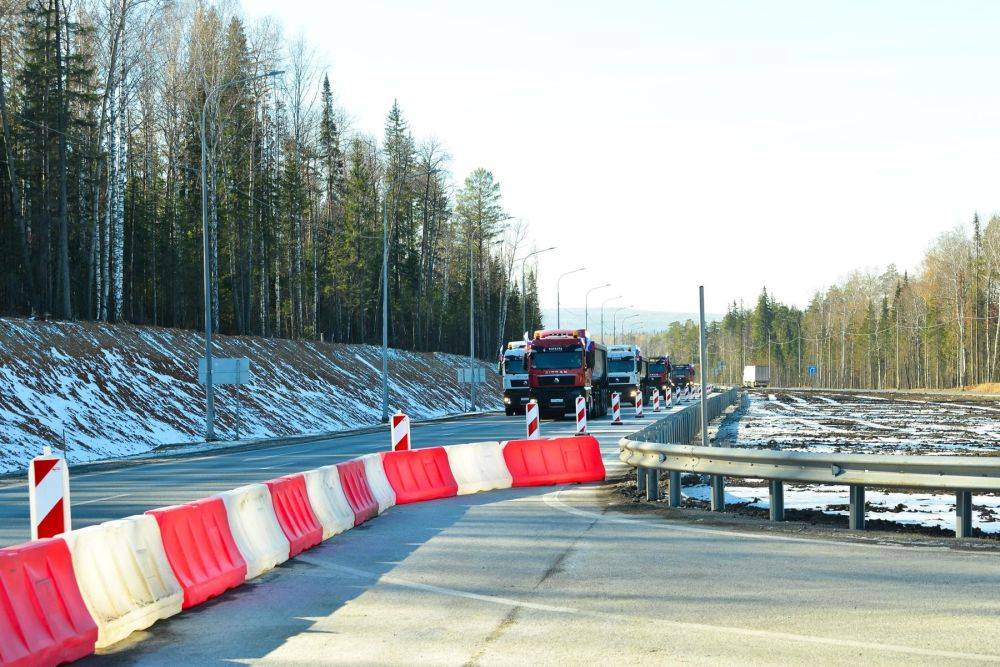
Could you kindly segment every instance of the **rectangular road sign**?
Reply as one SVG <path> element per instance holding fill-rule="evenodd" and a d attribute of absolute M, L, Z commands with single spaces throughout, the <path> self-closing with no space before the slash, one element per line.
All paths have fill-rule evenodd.
<path fill-rule="evenodd" d="M 481 367 L 471 368 L 457 368 L 457 373 L 458 383 L 467 384 L 474 382 L 479 383 L 485 383 L 485 369 Z"/>
<path fill-rule="evenodd" d="M 213 385 L 239 385 L 246 384 L 249 380 L 249 358 L 223 358 L 213 357 L 212 361 L 213 379 Z M 199 384 L 206 384 L 206 372 L 207 366 L 205 358 L 200 358 L 199 363 Z"/>

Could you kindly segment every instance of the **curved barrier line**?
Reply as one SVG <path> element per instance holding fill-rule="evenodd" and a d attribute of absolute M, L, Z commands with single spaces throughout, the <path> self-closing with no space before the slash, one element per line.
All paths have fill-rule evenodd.
<path fill-rule="evenodd" d="M 257 484 L 251 484 L 184 505 L 167 507 L 67 533 L 63 538 L 0 549 L 0 655 L 2 667 L 60 663 L 79 659 L 187 608 L 195 606 L 276 566 L 301 550 L 370 519 L 392 504 L 455 496 L 460 490 L 451 463 L 456 460 L 465 493 L 511 486 L 513 479 L 499 442 L 488 442 L 375 454 Z M 19 601 L 31 598 L 9 583 L 9 574 L 20 580 L 21 561 L 45 547 L 64 565 L 59 600 L 47 605 L 67 613 L 63 619 L 9 615 L 11 590 Z M 585 453 L 592 446 L 601 455 L 595 439 L 587 438 L 538 440 L 556 461 L 563 483 L 598 481 Z M 573 612 L 571 608 L 540 605 L 382 577 L 389 584 L 502 604 L 528 606 L 548 611 Z M 53 567 L 51 554 L 43 578 L 48 590 Z M 568 452 L 564 440 L 575 441 Z M 602 463 L 599 480 L 605 479 Z M 539 478 L 529 485 L 542 485 Z"/>

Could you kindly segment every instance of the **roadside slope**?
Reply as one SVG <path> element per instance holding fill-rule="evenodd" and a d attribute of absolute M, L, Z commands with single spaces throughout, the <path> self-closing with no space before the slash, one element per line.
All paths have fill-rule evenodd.
<path fill-rule="evenodd" d="M 197 382 L 197 362 L 203 354 L 203 338 L 196 332 L 165 328 L 0 318 L 0 473 L 22 470 L 43 445 L 63 446 L 63 433 L 69 460 L 76 463 L 148 451 L 157 445 L 199 441 L 204 423 L 204 389 Z M 217 388 L 217 433 L 222 438 L 235 438 L 238 406 L 242 437 L 272 437 L 331 431 L 376 423 L 381 415 L 380 348 L 368 345 L 345 345 L 267 338 L 218 336 L 214 353 L 221 357 L 250 357 L 252 379 L 247 386 Z M 390 350 L 390 408 L 404 410 L 414 418 L 434 417 L 464 411 L 466 391 L 456 385 L 455 368 L 468 364 L 467 358 L 448 354 Z M 490 409 L 501 407 L 496 374 L 487 366 L 487 386 L 479 391 L 481 404 Z"/>

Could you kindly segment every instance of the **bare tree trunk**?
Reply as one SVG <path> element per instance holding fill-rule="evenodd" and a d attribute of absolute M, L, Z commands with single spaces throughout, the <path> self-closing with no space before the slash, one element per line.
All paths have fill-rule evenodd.
<path fill-rule="evenodd" d="M 3 41 L 0 39 L 0 122 L 2 126 L 8 182 L 10 191 L 11 215 L 18 236 L 17 242 L 21 256 L 22 268 L 22 273 L 25 283 L 25 301 L 32 310 L 37 310 L 37 295 L 35 289 L 34 276 L 24 220 L 22 213 L 22 201 L 15 161 L 11 145 L 12 140 L 7 107 L 5 88 L 3 77 Z"/>

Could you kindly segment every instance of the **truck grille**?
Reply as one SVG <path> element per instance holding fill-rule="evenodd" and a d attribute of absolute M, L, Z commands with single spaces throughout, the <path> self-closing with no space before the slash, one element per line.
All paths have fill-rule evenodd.
<path fill-rule="evenodd" d="M 574 376 L 570 375 L 543 375 L 538 378 L 539 386 L 572 386 L 574 381 Z"/>
<path fill-rule="evenodd" d="M 511 380 L 510 383 L 511 387 L 527 387 L 528 385 L 527 380 Z"/>
<path fill-rule="evenodd" d="M 622 384 L 630 382 L 628 377 L 613 377 L 609 378 L 609 382 L 613 384 Z"/>

